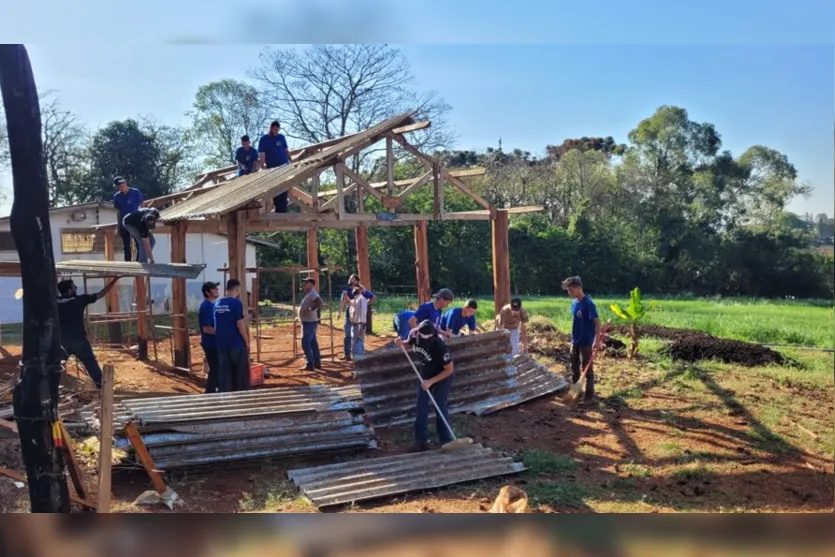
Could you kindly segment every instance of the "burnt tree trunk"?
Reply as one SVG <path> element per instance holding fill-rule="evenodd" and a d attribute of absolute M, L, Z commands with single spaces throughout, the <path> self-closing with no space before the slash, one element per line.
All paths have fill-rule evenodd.
<path fill-rule="evenodd" d="M 20 366 L 20 377 L 14 391 L 13 404 L 28 481 L 32 512 L 70 512 L 70 506 L 63 459 L 60 449 L 54 447 L 51 426 L 57 419 L 58 386 L 62 369 L 56 298 L 56 278 L 49 218 L 48 188 L 43 153 L 40 112 L 37 92 L 28 55 L 23 45 L 0 45 L 0 83 L 8 128 L 8 139 L 12 165 L 14 198 L 10 221 L 12 235 L 19 255 L 23 290 L 23 348 Z"/>

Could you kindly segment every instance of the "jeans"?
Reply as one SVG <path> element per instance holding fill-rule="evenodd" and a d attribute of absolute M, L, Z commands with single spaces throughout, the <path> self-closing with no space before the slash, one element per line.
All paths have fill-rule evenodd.
<path fill-rule="evenodd" d="M 318 322 L 302 322 L 302 348 L 305 356 L 307 367 L 317 368 L 321 368 L 321 355 L 316 334 L 318 326 Z"/>
<path fill-rule="evenodd" d="M 208 347 L 204 346 L 202 347 L 209 370 L 206 385 L 206 393 L 212 393 L 217 392 L 219 384 L 219 372 L 218 351 L 216 347 Z"/>
<path fill-rule="evenodd" d="M 345 314 L 344 325 L 344 354 L 345 358 L 351 357 L 352 353 L 352 324 L 351 324 L 348 311 L 347 310 Z"/>
<path fill-rule="evenodd" d="M 132 261 L 132 249 L 131 244 L 136 242 L 135 241 L 129 231 L 122 226 L 119 226 L 119 234 L 122 240 L 124 253 L 124 261 Z"/>
<path fill-rule="evenodd" d="M 352 324 L 351 327 L 352 353 L 355 358 L 360 357 L 364 354 L 364 342 L 365 324 Z"/>
<path fill-rule="evenodd" d="M 510 329 L 511 336 L 512 354 L 514 356 L 520 353 L 520 329 Z"/>
<path fill-rule="evenodd" d="M 425 444 L 428 440 L 428 415 L 431 402 L 426 391 L 418 383 L 418 390 L 415 426 L 415 440 L 417 444 Z M 430 389 L 431 393 L 448 423 L 449 421 L 449 414 L 447 402 L 451 390 L 454 374 L 449 377 L 433 385 Z M 436 428 L 438 435 L 440 444 L 445 444 L 452 441 L 452 434 L 446 426 L 440 416 L 436 416 Z"/>
<path fill-rule="evenodd" d="M 147 263 L 149 254 L 146 254 L 143 242 L 139 232 L 136 228 L 129 225 L 123 225 L 136 242 L 137 244 L 137 261 L 141 263 Z M 156 243 L 153 233 L 148 232 L 148 238 L 150 245 L 152 251 Z"/>
<path fill-rule="evenodd" d="M 86 371 L 93 381 L 97 388 L 101 388 L 102 376 L 102 372 L 91 345 L 87 339 L 76 341 L 63 341 L 63 347 L 69 356 L 75 356 L 83 365 Z"/>
<path fill-rule="evenodd" d="M 250 378 L 249 359 L 246 347 L 230 350 L 218 350 L 218 392 L 223 392 L 244 391 L 250 389 Z"/>
<path fill-rule="evenodd" d="M 584 346 L 572 345 L 570 351 L 570 358 L 572 374 L 572 383 L 576 384 L 580 379 L 582 373 L 591 358 L 592 352 L 592 346 Z M 592 365 L 586 375 L 586 380 L 585 397 L 590 398 L 594 396 L 594 374 Z"/>

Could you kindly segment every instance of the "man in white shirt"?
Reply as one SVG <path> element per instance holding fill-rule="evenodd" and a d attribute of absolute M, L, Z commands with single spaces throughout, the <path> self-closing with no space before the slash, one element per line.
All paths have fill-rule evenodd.
<path fill-rule="evenodd" d="M 364 290 L 358 285 L 353 291 L 353 299 L 351 299 L 349 307 L 349 315 L 351 326 L 352 353 L 355 358 L 360 357 L 364 354 L 364 342 L 367 319 L 368 300 L 362 295 Z"/>

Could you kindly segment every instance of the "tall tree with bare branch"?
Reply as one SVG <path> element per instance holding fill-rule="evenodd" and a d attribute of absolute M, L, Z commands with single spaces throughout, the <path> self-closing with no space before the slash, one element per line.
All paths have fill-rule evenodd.
<path fill-rule="evenodd" d="M 82 190 L 89 176 L 89 167 L 86 149 L 89 138 L 88 131 L 75 114 L 69 110 L 64 109 L 56 93 L 51 90 L 40 94 L 43 150 L 49 188 L 49 196 L 50 206 L 67 205 L 89 201 L 83 198 Z"/>

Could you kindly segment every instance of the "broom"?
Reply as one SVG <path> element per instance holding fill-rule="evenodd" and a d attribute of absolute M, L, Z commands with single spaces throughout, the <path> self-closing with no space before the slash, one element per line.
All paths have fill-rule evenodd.
<path fill-rule="evenodd" d="M 473 444 L 472 438 L 456 438 L 455 434 L 450 425 L 441 411 L 429 389 L 425 391 L 436 410 L 438 416 L 441 419 L 448 430 L 453 440 L 441 446 L 442 450 L 452 450 Z M 418 378 L 422 383 L 423 379 L 407 351 L 405 347 L 401 345 L 401 348 Z"/>
<path fill-rule="evenodd" d="M 590 370 L 597 352 L 597 346 L 601 344 L 611 324 L 611 318 L 606 323 L 601 331 L 600 335 L 593 347 L 592 353 L 586 366 L 578 381 L 573 384 L 569 392 L 566 394 L 565 399 L 568 402 L 576 401 L 582 390 L 582 385 L 587 373 Z"/>

